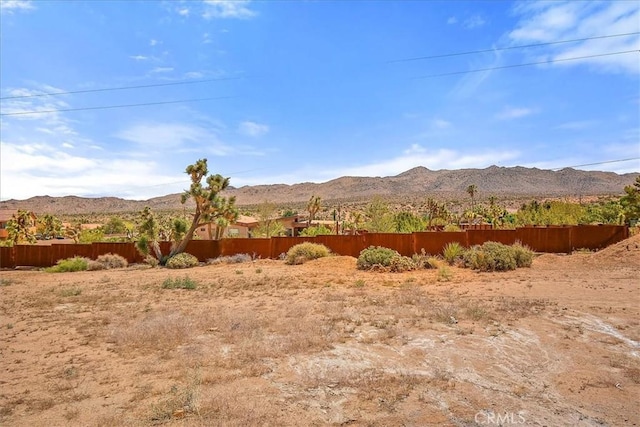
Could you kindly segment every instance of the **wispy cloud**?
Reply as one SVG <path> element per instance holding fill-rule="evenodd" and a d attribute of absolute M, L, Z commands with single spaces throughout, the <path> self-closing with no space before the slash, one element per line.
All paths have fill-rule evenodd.
<path fill-rule="evenodd" d="M 457 17 L 453 16 L 452 16 L 447 19 L 447 24 L 452 25 L 452 24 L 456 24 L 458 21 Z"/>
<path fill-rule="evenodd" d="M 149 44 L 151 46 L 155 46 L 159 44 L 160 42 L 161 44 L 161 42 L 155 39 L 150 39 Z"/>
<path fill-rule="evenodd" d="M 521 118 L 535 113 L 536 111 L 534 109 L 526 108 L 512 107 L 508 107 L 496 115 L 496 118 L 500 120 L 507 120 Z"/>
<path fill-rule="evenodd" d="M 31 10 L 35 9 L 34 3 L 30 0 L 0 0 L 0 12 L 3 13 L 11 14 L 17 11 L 24 11 Z"/>
<path fill-rule="evenodd" d="M 258 137 L 266 134 L 270 130 L 268 125 L 258 123 L 250 121 L 245 121 L 240 124 L 238 130 L 241 134 L 252 137 Z"/>
<path fill-rule="evenodd" d="M 137 61 L 145 61 L 151 59 L 149 56 L 141 55 L 133 55 L 128 57 Z"/>
<path fill-rule="evenodd" d="M 438 129 L 447 129 L 451 127 L 452 123 L 449 121 L 443 119 L 437 118 L 433 119 L 431 123 L 433 128 Z"/>
<path fill-rule="evenodd" d="M 478 28 L 483 26 L 486 22 L 482 16 L 478 15 L 473 15 L 463 21 L 462 26 L 467 29 L 473 29 Z"/>
<path fill-rule="evenodd" d="M 597 121 L 587 120 L 582 121 L 576 121 L 566 122 L 561 124 L 556 127 L 558 129 L 575 131 L 576 130 L 583 130 L 591 127 L 598 123 Z"/>
<path fill-rule="evenodd" d="M 175 69 L 172 67 L 156 67 L 149 71 L 151 73 L 166 73 L 171 72 Z"/>
<path fill-rule="evenodd" d="M 190 9 L 186 7 L 181 7 L 183 8 L 178 8 L 176 11 L 180 16 L 187 17 L 190 15 Z"/>
<path fill-rule="evenodd" d="M 561 1 L 548 2 L 544 1 L 528 1 L 517 3 L 514 12 L 520 19 L 516 27 L 507 35 L 515 44 L 556 41 L 566 39 L 585 38 L 601 36 L 606 27 L 606 34 L 619 34 L 637 32 L 640 19 L 640 3 L 633 1 L 615 1 L 593 2 Z M 640 73 L 640 62 L 637 58 L 637 52 L 640 48 L 640 34 L 631 36 L 589 40 L 577 43 L 555 45 L 530 51 L 532 58 L 538 61 L 553 60 L 627 51 L 637 51 L 633 53 L 552 63 L 551 66 L 566 67 L 588 64 L 594 69 L 603 72 L 620 72 L 636 74 Z"/>
<path fill-rule="evenodd" d="M 223 18 L 248 19 L 257 15 L 257 12 L 249 8 L 250 2 L 249 0 L 203 0 L 205 9 L 202 15 L 204 19 Z"/>

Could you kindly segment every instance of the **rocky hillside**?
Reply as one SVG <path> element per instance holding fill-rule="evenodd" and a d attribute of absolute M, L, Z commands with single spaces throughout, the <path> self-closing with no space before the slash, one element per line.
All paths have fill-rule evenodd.
<path fill-rule="evenodd" d="M 493 166 L 484 169 L 439 170 L 433 171 L 421 166 L 392 177 L 343 177 L 323 183 L 309 183 L 248 186 L 230 189 L 226 195 L 236 195 L 239 206 L 261 204 L 265 200 L 278 203 L 299 203 L 307 201 L 311 195 L 320 195 L 323 200 L 364 201 L 376 195 L 398 198 L 431 196 L 443 199 L 452 199 L 466 197 L 466 188 L 474 183 L 478 188 L 478 198 L 482 199 L 494 195 L 504 198 L 511 197 L 578 197 L 621 194 L 624 186 L 632 184 L 638 173 L 619 175 L 611 172 L 583 171 L 569 168 L 556 171 L 519 167 L 502 167 Z M 0 203 L 2 209 L 27 209 L 38 213 L 67 214 L 76 213 L 140 211 L 145 205 L 157 210 L 172 210 L 182 208 L 178 193 L 141 201 L 126 200 L 114 197 L 86 198 L 73 196 L 61 197 L 38 196 L 25 200 L 9 200 Z"/>

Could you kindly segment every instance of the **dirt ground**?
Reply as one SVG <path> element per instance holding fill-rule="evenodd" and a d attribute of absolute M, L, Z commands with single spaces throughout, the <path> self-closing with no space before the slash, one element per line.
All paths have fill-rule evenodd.
<path fill-rule="evenodd" d="M 354 257 L 331 257 L 292 267 L 275 260 L 202 266 L 183 271 L 137 266 L 116 270 L 54 274 L 41 271 L 0 271 L 0 426 L 308 426 L 339 425 L 362 426 L 466 426 L 501 425 L 572 426 L 640 426 L 640 235 L 599 252 L 537 256 L 532 267 L 505 273 L 482 273 L 451 267 L 399 274 L 357 271 Z M 162 288 L 165 278 L 188 279 L 198 284 L 195 290 Z"/>

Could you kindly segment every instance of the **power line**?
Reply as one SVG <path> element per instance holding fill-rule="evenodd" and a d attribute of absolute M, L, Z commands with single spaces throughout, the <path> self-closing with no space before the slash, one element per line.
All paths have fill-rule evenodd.
<path fill-rule="evenodd" d="M 640 50 L 630 50 L 628 51 L 623 51 L 592 55 L 577 57 L 554 59 L 545 61 L 510 65 L 470 70 L 453 72 L 436 74 L 414 77 L 414 79 L 420 79 L 456 75 L 495 70 L 529 66 L 547 64 L 558 62 L 577 60 L 609 56 L 617 55 L 640 52 Z"/>
<path fill-rule="evenodd" d="M 28 111 L 9 113 L 2 113 L 0 116 L 11 116 L 20 115 L 39 114 L 63 112 L 81 111 L 90 110 L 110 109 L 131 107 L 135 107 L 155 105 L 174 104 L 179 103 L 194 102 L 235 98 L 235 96 L 226 96 L 222 97 L 215 97 L 181 100 L 158 102 L 154 102 L 134 104 L 104 106 L 88 107 L 79 108 L 63 109 L 40 111 Z"/>
<path fill-rule="evenodd" d="M 584 164 L 569 166 L 564 166 L 564 167 L 549 169 L 552 170 L 559 170 L 567 168 L 574 168 L 588 166 L 592 166 L 605 164 L 616 163 L 625 162 L 629 161 L 640 160 L 640 157 L 634 157 L 636 158 L 619 159 L 615 160 L 611 160 L 599 162 Z"/>
<path fill-rule="evenodd" d="M 113 91 L 145 88 L 169 86 L 205 83 L 209 82 L 218 81 L 233 80 L 240 79 L 240 77 L 231 77 L 227 78 L 220 78 L 197 80 L 153 84 L 129 86 L 107 88 L 103 88 L 82 90 L 59 92 L 14 96 L 4 97 L 0 97 L 0 100 L 18 99 L 47 96 L 52 96 L 72 94 Z"/>
<path fill-rule="evenodd" d="M 387 63 L 391 63 L 406 62 L 422 60 L 441 58 L 474 54 L 506 50 L 536 47 L 558 44 L 584 41 L 609 38 L 617 37 L 621 37 L 640 34 L 640 32 L 631 32 L 631 33 L 597 36 L 585 38 L 540 43 L 496 48 L 462 52 L 424 56 L 393 60 L 387 61 Z"/>

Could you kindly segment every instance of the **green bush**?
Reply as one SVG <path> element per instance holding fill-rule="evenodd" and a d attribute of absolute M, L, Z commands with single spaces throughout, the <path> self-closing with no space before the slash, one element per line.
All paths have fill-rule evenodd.
<path fill-rule="evenodd" d="M 76 256 L 76 257 L 59 260 L 57 261 L 56 265 L 45 269 L 45 271 L 50 272 L 67 272 L 86 271 L 88 267 L 89 260 L 88 258 Z"/>
<path fill-rule="evenodd" d="M 302 264 L 307 261 L 328 256 L 330 254 L 330 250 L 325 245 L 307 242 L 297 244 L 290 248 L 285 257 L 285 264 L 294 265 Z"/>
<path fill-rule="evenodd" d="M 486 242 L 482 245 L 475 245 L 465 252 L 463 258 L 464 262 L 464 266 L 473 269 L 483 271 L 502 271 L 513 270 L 517 268 L 515 250 L 511 247 L 498 242 Z"/>
<path fill-rule="evenodd" d="M 387 248 L 370 246 L 371 247 L 365 249 L 360 252 L 357 262 L 357 268 L 363 270 L 368 270 L 381 267 L 390 267 L 394 257 L 400 257 L 400 254 L 395 250 Z"/>
<path fill-rule="evenodd" d="M 183 278 L 173 278 L 175 279 L 169 278 L 165 279 L 162 285 L 162 289 L 187 289 L 191 290 L 196 289 L 198 283 L 187 276 Z"/>
<path fill-rule="evenodd" d="M 117 254 L 107 253 L 97 257 L 96 261 L 101 264 L 107 269 L 120 268 L 124 268 L 128 266 L 128 261 L 122 256 Z"/>
<path fill-rule="evenodd" d="M 516 264 L 518 268 L 527 267 L 531 267 L 533 260 L 534 256 L 534 252 L 527 246 L 523 245 L 519 242 L 516 242 L 512 247 L 514 253 Z"/>
<path fill-rule="evenodd" d="M 168 259 L 165 265 L 168 268 L 173 269 L 177 269 L 190 268 L 198 265 L 199 263 L 198 259 L 194 256 L 190 254 L 186 253 L 180 253 Z"/>
<path fill-rule="evenodd" d="M 411 271 L 416 269 L 416 265 L 412 258 L 404 256 L 398 255 L 391 258 L 390 265 L 389 264 L 390 271 L 395 272 L 400 272 Z"/>
<path fill-rule="evenodd" d="M 464 247 L 457 242 L 450 242 L 444 247 L 443 252 L 443 256 L 445 260 L 449 265 L 453 265 L 457 260 L 461 259 L 465 251 Z"/>

